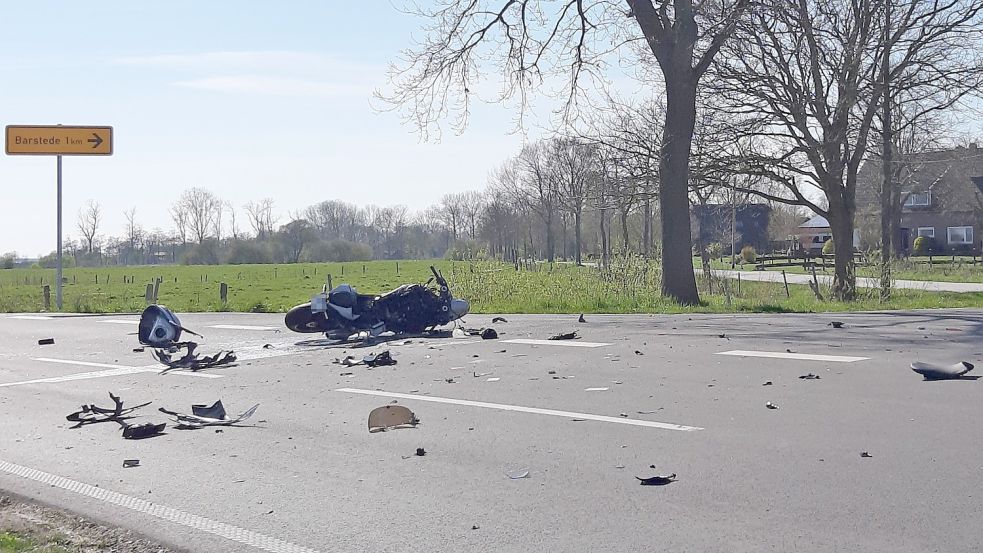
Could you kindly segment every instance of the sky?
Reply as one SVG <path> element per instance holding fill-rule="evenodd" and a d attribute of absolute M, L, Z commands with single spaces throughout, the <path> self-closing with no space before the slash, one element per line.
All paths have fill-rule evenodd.
<path fill-rule="evenodd" d="M 420 35 L 423 22 L 396 9 L 389 1 L 294 0 L 287 2 L 240 0 L 170 0 L 166 2 L 39 0 L 5 3 L 0 23 L 0 125 L 113 125 L 115 151 L 111 157 L 64 157 L 63 162 L 64 237 L 79 237 L 76 222 L 79 210 L 90 198 L 101 205 L 103 217 L 100 235 L 122 235 L 125 211 L 136 207 L 136 219 L 145 230 L 174 228 L 167 210 L 187 187 L 201 186 L 236 205 L 239 221 L 245 221 L 244 203 L 273 197 L 281 222 L 306 206 L 330 198 L 359 204 L 404 205 L 417 211 L 437 201 L 445 193 L 485 188 L 489 171 L 516 152 L 537 130 L 515 134 L 514 109 L 494 104 L 478 105 L 468 129 L 458 137 L 447 125 L 439 141 L 422 142 L 414 128 L 404 125 L 399 113 L 382 110 L 372 91 L 387 86 L 387 66 Z M 14 251 L 31 258 L 54 250 L 56 245 L 56 161 L 53 156 L 0 156 L 0 253 Z"/>

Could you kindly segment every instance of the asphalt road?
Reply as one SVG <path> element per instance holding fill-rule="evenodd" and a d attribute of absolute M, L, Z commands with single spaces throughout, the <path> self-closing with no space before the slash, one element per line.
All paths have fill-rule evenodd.
<path fill-rule="evenodd" d="M 976 292 L 983 292 L 983 283 L 975 283 L 913 280 L 896 279 L 892 281 L 892 286 L 899 289 L 907 289 L 934 292 L 955 292 L 959 293 Z M 782 283 L 783 279 L 781 272 L 773 270 L 755 271 L 718 270 L 714 272 L 723 277 L 736 279 L 739 275 L 744 280 Z M 809 284 L 812 280 L 812 275 L 786 273 L 785 277 L 790 284 Z M 879 279 L 867 277 L 857 277 L 857 286 L 861 288 L 880 288 L 880 283 Z M 829 275 L 817 275 L 817 280 L 822 284 L 828 286 L 832 284 L 833 277 Z"/>
<path fill-rule="evenodd" d="M 234 347 L 242 359 L 239 365 L 202 372 L 158 374 L 148 353 L 136 353 L 135 315 L 53 317 L 0 316 L 0 488 L 129 528 L 188 551 L 595 551 L 752 552 L 823 551 L 962 552 L 983 550 L 983 531 L 978 522 L 982 502 L 983 381 L 924 382 L 907 367 L 913 360 L 983 362 L 983 319 L 978 311 L 954 310 L 909 313 L 812 315 L 592 316 L 580 325 L 574 316 L 506 316 L 510 322 L 495 324 L 500 339 L 434 338 L 388 344 L 399 365 L 373 369 L 332 364 L 347 352 L 279 329 L 281 315 L 203 314 L 182 316 L 184 325 L 203 334 L 202 354 Z M 191 404 L 222 400 L 232 414 L 260 404 L 251 426 L 197 430 L 168 429 L 165 435 L 140 441 L 124 440 L 113 422 L 70 430 L 64 416 L 84 404 L 110 405 L 108 390 L 132 404 L 153 401 L 136 422 L 167 420 L 156 407 L 188 411 Z M 416 428 L 369 434 L 367 413 L 394 400 L 412 409 L 422 423 Z M 678 481 L 663 487 L 641 486 L 635 476 L 676 473 Z M 583 337 L 572 342 L 518 343 L 572 330 Z M 487 326 L 492 316 L 470 316 L 468 326 Z M 122 468 L 122 460 L 140 458 L 140 467 Z M 39 347 L 36 340 L 50 337 L 56 344 Z M 384 348 L 346 349 L 350 355 Z M 826 325 L 833 320 L 846 322 L 840 330 Z M 510 479 L 509 475 L 526 470 L 528 478 Z"/>

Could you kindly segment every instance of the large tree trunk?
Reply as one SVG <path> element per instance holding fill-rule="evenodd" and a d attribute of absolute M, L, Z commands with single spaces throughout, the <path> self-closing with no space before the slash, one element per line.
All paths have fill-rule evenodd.
<path fill-rule="evenodd" d="M 606 227 L 606 210 L 602 207 L 599 211 L 599 225 L 601 237 L 601 257 L 602 267 L 607 268 L 608 266 L 608 244 L 609 240 L 608 235 L 608 231 Z"/>
<path fill-rule="evenodd" d="M 647 196 L 644 202 L 643 219 L 643 225 L 642 250 L 645 257 L 649 257 L 651 254 L 652 232 L 652 217 L 651 200 L 649 196 Z M 650 186 L 647 181 L 646 191 L 650 191 Z"/>
<path fill-rule="evenodd" d="M 662 293 L 685 305 L 694 305 L 699 303 L 693 264 L 688 194 L 689 165 L 690 147 L 695 126 L 696 108 L 696 78 L 678 75 L 673 79 L 667 79 L 667 107 L 663 143 L 660 154 L 660 191 L 659 200 L 662 230 L 662 266 L 663 270 Z M 684 59 L 684 73 L 692 76 L 688 59 Z"/>
<path fill-rule="evenodd" d="M 629 214 L 627 209 L 620 210 L 620 218 L 622 230 L 623 248 L 624 253 L 627 254 L 629 250 L 629 231 L 628 216 Z"/>
<path fill-rule="evenodd" d="M 856 284 L 854 262 L 853 235 L 853 210 L 841 205 L 837 210 L 831 204 L 828 218 L 833 236 L 834 250 L 834 268 L 833 295 L 840 301 L 853 301 L 856 297 Z"/>
<path fill-rule="evenodd" d="M 546 224 L 547 260 L 551 263 L 553 263 L 555 259 L 555 242 L 552 217 L 547 217 Z"/>
<path fill-rule="evenodd" d="M 882 176 L 881 199 L 881 264 L 880 297 L 882 301 L 889 300 L 891 292 L 891 262 L 893 251 L 892 240 L 899 237 L 892 237 L 892 224 L 894 209 L 892 204 L 894 184 L 892 179 L 893 173 L 892 155 L 893 135 L 893 129 L 890 81 L 890 47 L 886 47 L 883 54 L 882 71 L 884 89 L 882 95 L 883 108 L 882 151 Z M 891 0 L 885 3 L 885 20 L 884 35 L 885 43 L 889 43 L 890 35 Z"/>
<path fill-rule="evenodd" d="M 580 209 L 577 209 L 574 214 L 575 220 L 575 261 L 578 266 L 582 265 L 582 243 L 581 239 L 582 225 L 582 213 Z"/>

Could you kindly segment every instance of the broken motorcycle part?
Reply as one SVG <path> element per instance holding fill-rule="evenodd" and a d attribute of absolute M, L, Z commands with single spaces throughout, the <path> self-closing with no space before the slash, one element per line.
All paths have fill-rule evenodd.
<path fill-rule="evenodd" d="M 913 362 L 910 366 L 913 371 L 922 375 L 925 380 L 935 380 L 958 379 L 973 369 L 974 365 L 968 362 L 961 362 L 948 366 L 924 362 Z"/>
<path fill-rule="evenodd" d="M 480 333 L 481 338 L 486 340 L 493 339 L 498 339 L 498 333 L 492 328 L 484 328 Z"/>
<path fill-rule="evenodd" d="M 424 448 L 417 448 L 415 454 L 416 456 L 420 456 L 421 457 L 426 455 L 426 452 Z"/>
<path fill-rule="evenodd" d="M 371 354 L 363 358 L 362 362 L 366 365 L 371 367 L 395 365 L 398 363 L 392 358 L 389 350 L 386 350 L 378 354 Z"/>
<path fill-rule="evenodd" d="M 152 350 L 152 356 L 167 367 L 160 372 L 163 374 L 174 369 L 187 369 L 194 371 L 231 364 L 238 360 L 233 351 L 221 351 L 217 354 L 212 356 L 201 356 L 195 353 L 198 344 L 194 342 L 186 342 L 175 346 L 179 348 L 183 346 L 187 348 L 187 353 L 176 360 L 172 359 L 172 352 L 159 348 Z"/>
<path fill-rule="evenodd" d="M 397 405 L 387 405 L 372 410 L 369 414 L 368 421 L 368 428 L 370 433 L 385 431 L 390 429 L 401 428 L 414 427 L 420 422 L 412 411 L 403 406 Z"/>
<path fill-rule="evenodd" d="M 636 476 L 636 479 L 639 480 L 641 485 L 646 486 L 662 486 L 670 484 L 676 480 L 676 474 L 674 473 L 667 476 L 655 476 L 644 478 Z"/>
<path fill-rule="evenodd" d="M 162 433 L 166 427 L 166 423 L 145 423 L 132 425 L 121 423 L 123 426 L 122 435 L 124 439 L 142 439 L 156 436 Z"/>
<path fill-rule="evenodd" d="M 138 338 L 140 343 L 158 348 L 165 348 L 179 344 L 182 331 L 200 337 L 200 335 L 183 327 L 178 318 L 171 310 L 162 305 L 150 305 L 142 312 L 138 327 Z"/>
<path fill-rule="evenodd" d="M 771 409 L 779 409 L 779 406 L 769 401 L 769 402 L 766 403 L 766 408 Z"/>
<path fill-rule="evenodd" d="M 873 456 L 866 451 L 864 451 L 860 453 L 860 457 L 863 458 L 870 458 Z"/>
<path fill-rule="evenodd" d="M 523 469 L 521 470 L 511 471 L 506 474 L 511 479 L 515 480 L 516 479 L 521 479 L 528 478 L 531 472 L 527 469 Z"/>
<path fill-rule="evenodd" d="M 578 321 L 580 323 L 586 323 L 586 321 L 583 314 L 580 314 Z"/>
<path fill-rule="evenodd" d="M 828 324 L 835 329 L 838 329 L 843 327 L 844 323 L 840 321 L 832 321 Z"/>
<path fill-rule="evenodd" d="M 508 323 L 508 321 L 503 317 L 494 317 L 491 322 L 494 324 L 497 323 Z"/>
<path fill-rule="evenodd" d="M 38 341 L 38 345 L 53 345 L 55 342 L 53 338 L 47 338 L 45 339 L 39 339 Z"/>
<path fill-rule="evenodd" d="M 125 468 L 136 467 L 140 465 L 140 460 L 138 459 L 124 459 L 122 464 L 123 468 Z"/>
<path fill-rule="evenodd" d="M 122 400 L 110 392 L 109 395 L 115 404 L 115 408 L 109 409 L 99 407 L 93 404 L 83 405 L 79 411 L 70 414 L 66 416 L 66 420 L 77 423 L 72 428 L 78 428 L 86 424 L 114 421 L 120 421 L 129 418 L 130 413 L 151 403 L 149 402 L 124 409 Z"/>
<path fill-rule="evenodd" d="M 820 376 L 812 373 L 809 373 L 805 375 L 801 375 L 800 374 L 799 379 L 809 380 L 818 379 L 822 378 Z"/>
<path fill-rule="evenodd" d="M 579 338 L 578 333 L 575 331 L 573 332 L 558 334 L 549 337 L 548 340 L 570 340 Z"/>
<path fill-rule="evenodd" d="M 249 418 L 255 413 L 259 406 L 259 403 L 253 406 L 235 418 L 230 419 L 226 417 L 225 409 L 220 400 L 211 406 L 207 407 L 203 405 L 192 406 L 193 414 L 190 415 L 168 410 L 164 408 L 159 408 L 159 411 L 173 417 L 176 423 L 175 427 L 181 429 L 197 429 L 212 426 L 229 426 L 237 424 Z M 199 415 L 198 413 L 208 413 L 222 416 L 207 416 Z M 195 411 L 197 406 L 197 414 Z"/>

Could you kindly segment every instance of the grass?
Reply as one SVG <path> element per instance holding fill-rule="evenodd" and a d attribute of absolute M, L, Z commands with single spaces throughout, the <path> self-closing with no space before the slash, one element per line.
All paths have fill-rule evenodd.
<path fill-rule="evenodd" d="M 69 549 L 62 547 L 63 539 L 56 537 L 41 540 L 34 536 L 29 536 L 7 531 L 0 531 L 0 553 L 69 553 Z"/>
<path fill-rule="evenodd" d="M 889 302 L 880 302 L 876 290 L 863 290 L 857 302 L 819 301 L 807 286 L 789 285 L 789 298 L 781 284 L 742 282 L 739 289 L 736 281 L 698 279 L 703 303 L 697 306 L 682 306 L 661 296 L 659 289 L 661 271 L 659 265 L 636 258 L 614 262 L 609 269 L 543 264 L 517 271 L 512 265 L 495 262 L 434 262 L 445 274 L 456 296 L 470 299 L 474 313 L 678 313 L 701 312 L 806 312 L 876 310 L 983 306 L 983 294 L 934 293 L 911 290 L 896 290 Z M 381 293 L 407 282 L 423 282 L 429 278 L 429 261 L 398 261 L 385 261 L 327 264 L 117 267 L 65 270 L 64 307 L 68 312 L 137 312 L 145 308 L 145 286 L 157 278 L 161 279 L 158 301 L 180 312 L 225 311 L 282 312 L 318 293 L 330 273 L 334 284 L 348 282 L 364 293 Z M 43 310 L 42 284 L 52 283 L 54 270 L 32 269 L 0 270 L 0 312 L 33 312 Z M 229 285 L 228 304 L 221 304 L 218 288 L 223 281 Z"/>

